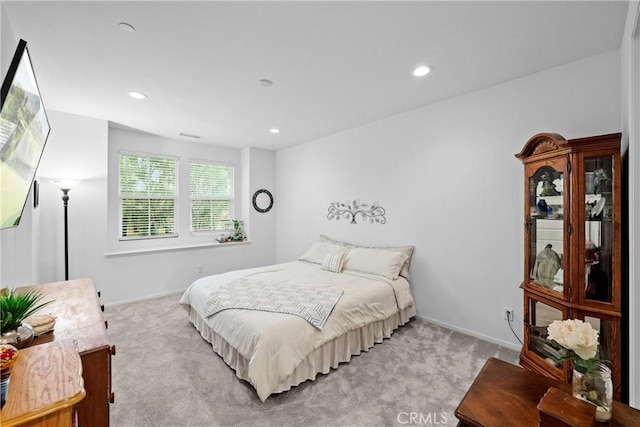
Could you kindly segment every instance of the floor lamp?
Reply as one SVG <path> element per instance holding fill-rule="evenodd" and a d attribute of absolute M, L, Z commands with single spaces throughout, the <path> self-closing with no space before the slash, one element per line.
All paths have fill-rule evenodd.
<path fill-rule="evenodd" d="M 69 273 L 68 250 L 68 214 L 67 214 L 69 195 L 68 197 L 68 192 L 73 188 L 80 183 L 80 180 L 73 180 L 57 179 L 50 181 L 59 188 L 63 193 L 62 197 L 64 209 L 64 235 L 65 257 L 65 281 L 69 280 Z"/>

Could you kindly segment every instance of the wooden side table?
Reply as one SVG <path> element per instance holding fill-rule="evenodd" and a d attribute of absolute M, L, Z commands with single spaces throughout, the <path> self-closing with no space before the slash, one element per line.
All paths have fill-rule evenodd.
<path fill-rule="evenodd" d="M 77 405 L 84 397 L 85 393 L 82 375 L 82 363 L 75 342 L 71 340 L 63 340 L 19 350 L 17 360 L 11 370 L 11 377 L 5 406 L 0 411 L 0 418 L 2 427 L 20 426 L 27 427 L 45 426 L 50 427 L 66 427 L 76 425 L 75 409 Z"/>
<path fill-rule="evenodd" d="M 538 373 L 526 370 L 518 366 L 493 358 L 489 358 L 455 411 L 455 415 L 460 421 L 460 426 L 468 426 L 537 427 L 540 421 L 537 406 L 540 400 L 550 387 L 554 387 L 568 393 L 572 393 L 572 385 L 549 378 Z M 613 415 L 610 423 L 598 423 L 599 426 L 621 427 L 640 426 L 640 411 L 614 400 L 613 407 Z"/>

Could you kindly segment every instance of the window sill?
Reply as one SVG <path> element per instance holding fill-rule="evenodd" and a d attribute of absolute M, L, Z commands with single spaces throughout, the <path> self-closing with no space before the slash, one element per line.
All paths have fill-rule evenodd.
<path fill-rule="evenodd" d="M 222 243 L 214 242 L 191 244 L 175 246 L 166 246 L 160 247 L 142 248 L 119 250 L 112 250 L 105 253 L 105 257 L 115 257 L 151 253 L 156 253 L 178 251 L 198 249 L 223 247 L 241 245 L 252 243 L 248 240 L 240 242 L 230 242 Z"/>

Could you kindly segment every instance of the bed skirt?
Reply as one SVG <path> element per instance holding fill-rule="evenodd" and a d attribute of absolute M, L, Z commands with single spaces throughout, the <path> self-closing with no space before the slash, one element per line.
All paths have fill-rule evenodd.
<path fill-rule="evenodd" d="M 390 337 L 394 330 L 408 322 L 417 313 L 413 305 L 385 319 L 378 321 L 348 332 L 326 343 L 312 352 L 307 358 L 303 359 L 293 372 L 267 393 L 259 393 L 259 398 L 263 401 L 271 394 L 283 392 L 308 380 L 315 380 L 318 373 L 327 374 L 332 368 L 337 370 L 339 363 L 350 361 L 351 357 L 371 348 L 377 343 L 381 343 L 384 338 Z M 252 384 L 256 390 L 264 390 L 264 387 L 260 387 L 252 382 L 248 375 L 248 367 L 249 361 L 227 342 L 212 330 L 205 321 L 195 310 L 189 307 L 189 319 L 205 340 L 211 343 L 214 351 L 223 358 L 226 364 L 235 370 L 236 376 Z"/>

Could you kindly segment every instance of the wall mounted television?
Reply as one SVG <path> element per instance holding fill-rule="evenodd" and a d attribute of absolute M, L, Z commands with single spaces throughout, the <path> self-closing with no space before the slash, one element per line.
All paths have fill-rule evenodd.
<path fill-rule="evenodd" d="M 14 227 L 18 225 L 50 131 L 50 127 L 33 69 L 26 42 L 21 38 L 0 90 L 0 228 Z"/>

